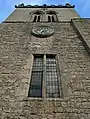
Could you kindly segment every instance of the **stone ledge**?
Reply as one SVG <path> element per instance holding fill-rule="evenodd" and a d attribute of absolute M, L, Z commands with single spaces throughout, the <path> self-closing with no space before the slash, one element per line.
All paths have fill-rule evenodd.
<path fill-rule="evenodd" d="M 36 24 L 37 24 L 37 22 L 31 22 L 27 20 L 28 21 L 19 21 L 11 20 L 8 20 L 1 22 L 5 24 L 6 23 L 28 23 L 31 24 L 29 23 Z M 58 22 L 53 22 L 53 24 L 62 23 L 70 23 L 70 21 L 56 21 Z M 40 21 L 39 23 L 46 23 L 50 24 L 50 22 L 46 21 Z"/>

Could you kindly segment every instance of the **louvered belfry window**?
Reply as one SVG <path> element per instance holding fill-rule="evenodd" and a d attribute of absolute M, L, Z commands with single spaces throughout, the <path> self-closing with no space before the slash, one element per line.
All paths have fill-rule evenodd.
<path fill-rule="evenodd" d="M 40 22 L 43 14 L 42 13 L 41 11 L 37 11 L 31 16 L 33 16 L 32 19 L 33 17 L 33 22 Z"/>
<path fill-rule="evenodd" d="M 59 98 L 60 96 L 60 84 L 61 86 L 59 79 L 59 78 L 57 74 L 57 66 L 56 59 L 56 55 L 34 55 L 34 57 L 32 71 L 31 79 L 30 84 L 28 96 L 31 97 L 39 97 L 54 98 Z"/>
<path fill-rule="evenodd" d="M 40 16 L 39 15 L 35 15 L 34 18 L 33 22 L 40 22 Z"/>
<path fill-rule="evenodd" d="M 58 20 L 57 13 L 54 11 L 47 11 L 48 18 L 48 22 L 57 22 Z"/>

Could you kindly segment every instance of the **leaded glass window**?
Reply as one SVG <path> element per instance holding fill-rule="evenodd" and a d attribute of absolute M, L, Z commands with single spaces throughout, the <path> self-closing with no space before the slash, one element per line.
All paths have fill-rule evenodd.
<path fill-rule="evenodd" d="M 60 92 L 59 88 L 60 90 L 59 86 L 60 88 L 60 83 L 57 73 L 57 66 L 56 59 L 56 55 L 34 55 L 33 67 L 32 68 L 32 73 L 30 85 L 28 96 L 31 97 L 43 97 L 45 96 L 47 98 L 59 98 L 60 96 Z"/>
<path fill-rule="evenodd" d="M 54 55 L 47 55 L 46 58 L 46 97 L 54 97 L 55 98 L 60 97 L 59 92 L 59 84 L 57 74 L 56 60 Z"/>
<path fill-rule="evenodd" d="M 32 97 L 42 97 L 42 88 L 43 74 L 43 56 L 42 55 L 40 56 L 34 56 L 33 66 L 32 71 L 31 81 L 30 85 L 29 96 Z"/>

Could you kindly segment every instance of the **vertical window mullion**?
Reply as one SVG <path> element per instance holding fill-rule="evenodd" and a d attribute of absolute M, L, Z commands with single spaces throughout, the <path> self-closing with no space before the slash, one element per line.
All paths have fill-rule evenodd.
<path fill-rule="evenodd" d="M 44 55 L 43 62 L 43 85 L 42 94 L 44 95 L 42 95 L 44 99 L 46 96 L 46 55 Z"/>

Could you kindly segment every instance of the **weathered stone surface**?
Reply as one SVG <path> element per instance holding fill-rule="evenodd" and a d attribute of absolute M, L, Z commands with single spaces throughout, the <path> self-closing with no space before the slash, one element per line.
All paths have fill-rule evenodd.
<path fill-rule="evenodd" d="M 42 9 L 40 8 L 17 8 L 17 10 L 16 8 L 5 21 L 8 22 L 18 22 L 16 21 L 21 22 L 28 22 L 26 21 L 30 22 L 31 19 L 31 23 L 33 21 L 33 17 L 31 16 L 33 12 L 33 11 L 40 10 Z M 48 8 L 48 10 L 53 11 L 53 9 L 57 12 L 58 20 L 61 21 L 69 21 L 73 18 L 79 18 L 80 17 L 75 11 L 73 8 Z M 42 21 L 47 21 L 47 17 L 44 16 L 44 20 L 43 18 Z M 44 11 L 42 10 L 42 12 L 46 12 Z"/>
<path fill-rule="evenodd" d="M 78 19 L 72 20 L 72 23 L 74 26 L 81 39 L 83 44 L 89 53 L 90 55 L 90 38 L 89 40 L 90 34 L 90 21 L 89 23 L 90 19 L 84 19 L 80 18 Z"/>
<path fill-rule="evenodd" d="M 48 26 L 52 26 L 55 30 L 55 34 L 53 36 L 45 38 L 38 38 L 31 35 L 31 28 L 35 26 L 37 24 L 31 23 L 33 24 L 25 23 L 2 23 L 0 26 L 0 119 L 89 119 L 90 117 L 90 58 L 82 43 L 83 42 L 79 39 L 78 35 L 70 23 L 55 23 L 51 24 L 47 23 Z M 60 76 L 62 84 L 63 91 L 63 95 L 64 96 L 59 99 L 36 99 L 27 97 L 28 95 L 29 86 L 31 74 L 32 66 L 32 60 L 33 60 L 32 56 L 33 52 L 35 54 L 55 54 L 58 56 L 58 60 L 60 72 Z M 41 25 L 45 25 L 45 23 L 41 23 Z"/>

